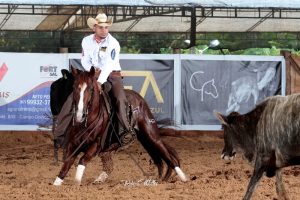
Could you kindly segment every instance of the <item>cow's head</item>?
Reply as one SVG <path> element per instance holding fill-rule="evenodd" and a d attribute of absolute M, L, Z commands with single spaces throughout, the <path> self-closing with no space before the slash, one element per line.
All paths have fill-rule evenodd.
<path fill-rule="evenodd" d="M 222 126 L 224 133 L 224 147 L 222 153 L 221 158 L 227 161 L 233 160 L 236 154 L 235 147 L 234 137 L 235 133 L 234 132 L 234 128 L 232 125 L 233 121 L 234 123 L 234 118 L 239 115 L 237 112 L 234 112 L 227 116 L 222 115 L 221 113 L 215 112 L 216 117 L 218 118 L 222 125 Z"/>

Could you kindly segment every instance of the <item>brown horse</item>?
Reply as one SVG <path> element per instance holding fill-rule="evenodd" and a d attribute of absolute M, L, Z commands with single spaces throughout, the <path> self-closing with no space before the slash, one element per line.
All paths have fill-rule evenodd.
<path fill-rule="evenodd" d="M 99 87 L 97 81 L 99 73 L 95 71 L 94 67 L 91 67 L 90 72 L 80 72 L 72 68 L 72 72 L 75 78 L 73 93 L 73 100 L 74 110 L 73 123 L 70 124 L 68 128 L 68 138 L 66 146 L 66 158 L 59 174 L 53 184 L 56 185 L 61 185 L 64 179 L 79 153 L 83 152 L 83 156 L 80 158 L 75 177 L 75 181 L 79 184 L 81 184 L 82 177 L 86 166 L 93 157 L 111 148 L 105 146 L 103 141 L 107 142 L 107 138 L 105 135 L 110 124 L 109 117 L 109 112 L 106 108 L 103 92 Z M 137 134 L 137 138 L 153 160 L 158 169 L 159 178 L 162 178 L 163 170 L 163 160 L 167 164 L 168 168 L 163 180 L 167 180 L 174 169 L 182 181 L 187 181 L 187 178 L 180 168 L 179 159 L 175 150 L 163 142 L 159 134 L 159 130 L 156 122 L 145 100 L 137 93 L 131 90 L 126 90 L 126 95 L 131 106 L 131 124 Z"/>

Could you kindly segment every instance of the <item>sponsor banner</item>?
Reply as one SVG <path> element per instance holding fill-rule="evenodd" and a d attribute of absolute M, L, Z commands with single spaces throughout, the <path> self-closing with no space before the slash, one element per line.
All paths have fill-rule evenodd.
<path fill-rule="evenodd" d="M 235 111 L 243 114 L 251 110 L 255 105 L 259 103 L 267 97 L 272 95 L 281 94 L 281 68 L 282 62 L 278 61 L 236 61 L 214 60 L 181 60 L 182 71 L 181 75 L 182 85 L 182 124 L 189 125 L 218 125 L 219 122 L 214 115 L 214 111 L 217 111 L 227 115 L 228 114 Z"/>
<path fill-rule="evenodd" d="M 121 65 L 123 70 L 124 82 L 124 86 L 128 89 L 132 89 L 136 91 L 143 97 L 144 97 L 150 108 L 156 120 L 169 119 L 173 119 L 174 113 L 174 60 L 142 60 L 144 59 L 134 60 L 127 59 L 125 60 L 121 60 Z"/>
<path fill-rule="evenodd" d="M 61 73 L 60 70 L 67 67 L 66 56 L 62 54 L 61 55 L 53 54 L 40 54 L 18 53 L 0 53 L 0 125 L 46 125 L 51 123 L 50 100 L 50 86 L 53 81 L 61 77 Z"/>
<path fill-rule="evenodd" d="M 129 89 L 137 91 L 147 102 L 154 116 L 158 120 L 169 118 L 178 122 L 183 129 L 204 130 L 220 130 L 220 124 L 213 114 L 215 110 L 225 114 L 232 112 L 246 113 L 268 96 L 279 94 L 285 95 L 285 65 L 283 57 L 235 56 L 205 56 L 200 57 L 192 55 L 131 55 L 121 55 L 121 62 L 124 86 Z M 47 125 L 52 123 L 50 119 L 50 87 L 51 83 L 61 77 L 61 69 L 68 69 L 70 64 L 82 70 L 79 54 L 43 54 L 21 53 L 0 53 L 0 130 L 36 130 L 39 125 Z"/>
<path fill-rule="evenodd" d="M 126 89 L 131 89 L 138 92 L 145 99 L 149 106 L 154 116 L 157 120 L 168 119 L 173 119 L 174 113 L 174 60 L 170 59 L 166 60 L 132 59 L 121 59 L 120 63 L 122 67 L 123 82 Z M 70 59 L 70 65 L 82 70 L 82 67 L 79 59 Z"/>

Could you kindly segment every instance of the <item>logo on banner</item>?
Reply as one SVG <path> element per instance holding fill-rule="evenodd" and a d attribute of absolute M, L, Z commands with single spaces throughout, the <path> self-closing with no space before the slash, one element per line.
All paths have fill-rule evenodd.
<path fill-rule="evenodd" d="M 6 74 L 8 70 L 8 68 L 6 64 L 4 63 L 3 63 L 0 68 L 0 81 L 2 81 L 2 80 Z M 9 97 L 10 96 L 10 92 L 8 91 L 0 91 L 0 99 L 5 99 Z"/>
<path fill-rule="evenodd" d="M 201 93 L 201 99 L 200 99 L 203 103 L 204 99 L 204 96 L 207 95 L 212 97 L 216 99 L 219 96 L 217 88 L 215 84 L 215 82 L 214 78 L 211 79 L 207 81 L 200 84 L 196 82 L 201 78 L 196 76 L 199 74 L 204 74 L 204 72 L 202 71 L 197 71 L 193 73 L 190 78 L 190 87 L 194 90 Z"/>
<path fill-rule="evenodd" d="M 153 89 L 156 99 L 158 103 L 163 103 L 164 101 L 158 86 L 153 74 L 152 71 L 122 71 L 122 76 L 130 77 L 128 76 L 135 77 L 145 77 L 145 79 L 140 92 L 138 93 L 144 98 L 149 87 L 151 85 Z M 132 86 L 125 86 L 126 89 L 132 89 Z"/>
<path fill-rule="evenodd" d="M 46 65 L 44 66 L 40 66 L 40 76 L 43 77 L 56 77 L 57 75 L 57 71 L 58 67 L 53 65 Z"/>
<path fill-rule="evenodd" d="M 0 68 L 0 81 L 2 81 L 3 77 L 4 77 L 8 70 L 7 65 L 4 63 L 3 63 Z"/>

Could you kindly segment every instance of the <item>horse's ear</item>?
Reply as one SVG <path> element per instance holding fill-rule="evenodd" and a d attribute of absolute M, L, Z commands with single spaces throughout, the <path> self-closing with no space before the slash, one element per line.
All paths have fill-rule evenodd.
<path fill-rule="evenodd" d="M 79 73 L 77 69 L 72 66 L 71 67 L 71 71 L 74 76 L 78 75 Z"/>
<path fill-rule="evenodd" d="M 96 68 L 92 66 L 90 69 L 90 76 L 95 78 L 97 80 L 100 74 L 101 70 L 98 68 Z"/>
<path fill-rule="evenodd" d="M 94 76 L 96 80 L 97 79 L 98 80 L 99 75 L 100 77 L 101 70 L 98 68 L 96 68 Z"/>
<path fill-rule="evenodd" d="M 69 71 L 65 69 L 63 69 L 62 68 L 61 73 L 64 79 L 67 79 L 68 78 L 67 73 L 68 75 Z"/>
<path fill-rule="evenodd" d="M 228 120 L 226 116 L 224 116 L 220 113 L 216 111 L 214 111 L 214 113 L 217 118 L 221 123 L 221 124 L 226 125 L 228 125 Z"/>
<path fill-rule="evenodd" d="M 95 68 L 92 66 L 91 65 L 90 72 L 89 73 L 92 78 L 95 74 Z"/>

